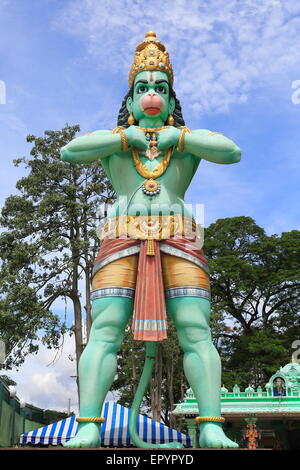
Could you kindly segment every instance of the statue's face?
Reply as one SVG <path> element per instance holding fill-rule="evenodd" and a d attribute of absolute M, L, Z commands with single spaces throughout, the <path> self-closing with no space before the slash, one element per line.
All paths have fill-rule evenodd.
<path fill-rule="evenodd" d="M 175 106 L 175 101 L 173 97 L 170 97 L 169 80 L 166 73 L 159 71 L 143 71 L 136 76 L 134 82 L 134 87 L 133 98 L 129 97 L 127 100 L 127 108 L 129 112 L 133 113 L 136 121 L 148 119 L 166 122 L 169 115 L 173 113 Z"/>

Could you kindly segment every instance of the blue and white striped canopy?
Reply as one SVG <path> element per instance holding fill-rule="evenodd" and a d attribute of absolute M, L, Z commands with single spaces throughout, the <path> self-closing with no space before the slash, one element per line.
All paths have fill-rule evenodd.
<path fill-rule="evenodd" d="M 101 446 L 129 446 L 133 444 L 130 438 L 128 424 L 129 422 L 130 410 L 114 402 L 110 401 L 104 404 L 102 412 L 102 416 L 105 418 L 105 422 L 101 425 Z M 58 445 L 63 444 L 76 435 L 78 427 L 75 415 L 55 423 L 45 426 L 21 435 L 20 438 L 20 444 L 31 444 Z M 145 441 L 155 444 L 175 441 L 180 442 L 186 447 L 191 447 L 191 441 L 190 437 L 142 415 L 138 415 L 137 424 L 138 435 Z"/>

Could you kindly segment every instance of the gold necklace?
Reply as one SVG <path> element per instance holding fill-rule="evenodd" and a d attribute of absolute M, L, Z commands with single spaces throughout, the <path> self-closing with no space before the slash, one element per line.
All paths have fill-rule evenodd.
<path fill-rule="evenodd" d="M 173 151 L 173 148 L 171 147 L 167 150 L 165 156 L 161 162 L 151 171 L 148 170 L 145 164 L 142 163 L 139 157 L 138 153 L 138 149 L 133 147 L 132 152 L 134 164 L 137 171 L 142 177 L 147 178 L 143 183 L 142 189 L 145 194 L 151 196 L 158 194 L 160 191 L 160 183 L 154 180 L 163 175 L 167 168 L 168 168 Z"/>
<path fill-rule="evenodd" d="M 139 129 L 145 132 L 146 138 L 148 142 L 148 147 L 145 153 L 144 153 L 151 161 L 155 158 L 159 156 L 161 152 L 158 151 L 157 146 L 157 137 L 159 132 L 169 128 L 171 126 L 165 126 L 153 128 L 144 127 L 138 126 Z"/>
<path fill-rule="evenodd" d="M 149 127 L 150 128 L 146 127 L 137 126 L 139 129 L 144 131 L 145 132 L 158 132 L 165 129 L 169 128 L 170 126 L 154 127 L 153 128 Z"/>

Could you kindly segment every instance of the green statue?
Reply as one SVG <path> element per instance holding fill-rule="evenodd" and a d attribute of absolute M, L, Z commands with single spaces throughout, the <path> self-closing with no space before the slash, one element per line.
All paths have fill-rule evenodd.
<path fill-rule="evenodd" d="M 173 89 L 173 72 L 165 46 L 158 41 L 154 32 L 149 31 L 142 43 L 138 45 L 129 76 L 130 89 L 123 102 L 118 116 L 118 125 L 113 131 L 99 130 L 74 139 L 61 150 L 62 160 L 72 163 L 85 164 L 100 160 L 117 194 L 117 200 L 109 210 L 106 221 L 99 234 L 101 241 L 100 251 L 94 263 L 92 287 L 92 314 L 93 322 L 89 340 L 79 363 L 80 403 L 79 429 L 76 436 L 64 445 L 68 447 L 100 447 L 99 428 L 104 419 L 100 416 L 104 400 L 116 375 L 116 355 L 121 345 L 126 325 L 131 319 L 134 339 L 146 342 L 146 358 L 143 373 L 133 402 L 129 427 L 131 438 L 137 447 L 180 447 L 179 443 L 155 445 L 141 441 L 136 430 L 137 414 L 152 372 L 156 342 L 167 339 L 167 321 L 173 321 L 177 330 L 179 342 L 184 352 L 184 372 L 197 400 L 199 409 L 200 448 L 234 448 L 239 446 L 223 433 L 220 405 L 221 371 L 220 358 L 211 340 L 210 323 L 210 289 L 208 263 L 202 249 L 201 236 L 189 207 L 184 200 L 185 193 L 202 159 L 221 164 L 237 163 L 240 159 L 240 149 L 230 140 L 219 133 L 201 129 L 192 131 L 185 126 L 180 105 Z"/>

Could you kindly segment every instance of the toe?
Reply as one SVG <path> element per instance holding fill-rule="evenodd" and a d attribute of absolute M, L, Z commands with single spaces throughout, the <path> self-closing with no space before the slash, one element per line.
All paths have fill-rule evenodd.
<path fill-rule="evenodd" d="M 227 438 L 226 443 L 226 447 L 229 448 L 237 448 L 239 447 L 237 443 Z"/>
<path fill-rule="evenodd" d="M 83 448 L 87 448 L 91 447 L 90 442 L 88 440 L 82 439 L 80 443 L 80 447 Z"/>

